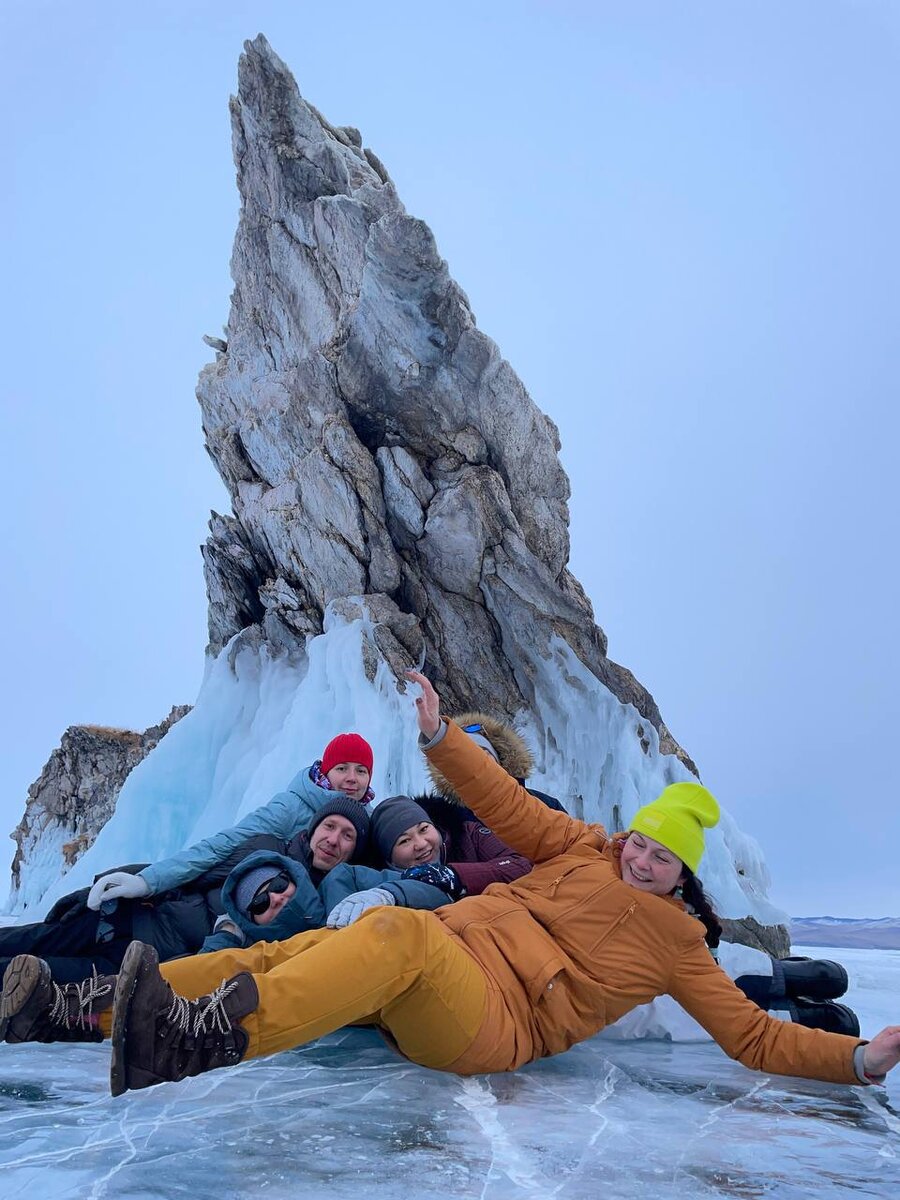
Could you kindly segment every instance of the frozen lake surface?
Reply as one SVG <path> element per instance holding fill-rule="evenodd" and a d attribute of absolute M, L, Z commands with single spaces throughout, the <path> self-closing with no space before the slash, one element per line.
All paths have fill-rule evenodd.
<path fill-rule="evenodd" d="M 885 1089 L 860 1089 L 756 1074 L 728 1060 L 714 1045 L 623 1041 L 601 1037 L 512 1075 L 462 1079 L 413 1067 L 394 1056 L 373 1032 L 353 1030 L 330 1037 L 301 1050 L 112 1100 L 109 1096 L 107 1047 L 2 1046 L 0 1064 L 0 1198 L 185 1198 L 202 1199 L 331 1197 L 338 1200 L 518 1198 L 691 1200 L 695 1197 L 900 1197 L 900 1077 Z M 845 962 L 853 980 L 848 1000 L 859 1011 L 865 1035 L 900 1020 L 900 951 L 817 950 L 813 953 Z"/>

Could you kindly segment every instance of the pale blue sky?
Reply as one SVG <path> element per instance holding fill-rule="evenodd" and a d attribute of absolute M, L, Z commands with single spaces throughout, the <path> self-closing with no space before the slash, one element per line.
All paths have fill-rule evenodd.
<path fill-rule="evenodd" d="M 893 769 L 896 699 L 898 361 L 900 10 L 887 0 L 454 4 L 437 14 L 413 3 L 57 3 L 9 1 L 2 7 L 5 279 L 3 314 L 5 665 L 0 833 L 16 824 L 30 783 L 69 723 L 145 726 L 196 694 L 203 666 L 205 606 L 199 550 L 209 509 L 228 502 L 204 451 L 193 384 L 209 354 L 200 335 L 219 332 L 228 310 L 228 263 L 237 210 L 227 105 L 243 40 L 262 30 L 296 75 L 302 92 L 336 124 L 354 124 L 387 166 L 409 211 L 429 222 L 484 331 L 496 339 L 540 406 L 558 422 L 572 488 L 572 567 L 590 594 L 614 656 L 642 679 L 719 798 L 762 843 L 775 879 L 773 898 L 795 914 L 900 915 L 900 821 Z"/>

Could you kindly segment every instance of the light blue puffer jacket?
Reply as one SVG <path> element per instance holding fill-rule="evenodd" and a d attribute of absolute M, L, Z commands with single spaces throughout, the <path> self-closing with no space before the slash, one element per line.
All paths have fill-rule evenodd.
<path fill-rule="evenodd" d="M 139 873 L 148 885 L 151 895 L 169 891 L 191 881 L 225 860 L 239 845 L 255 835 L 266 834 L 280 838 L 286 843 L 299 831 L 306 828 L 314 814 L 325 802 L 341 794 L 324 790 L 315 784 L 310 777 L 311 767 L 306 767 L 297 774 L 286 791 L 278 793 L 266 804 L 251 812 L 237 824 L 143 869 Z"/>

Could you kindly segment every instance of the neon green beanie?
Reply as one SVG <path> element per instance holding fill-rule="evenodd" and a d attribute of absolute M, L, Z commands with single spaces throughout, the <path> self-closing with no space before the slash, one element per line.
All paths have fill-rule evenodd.
<path fill-rule="evenodd" d="M 698 783 L 677 783 L 666 787 L 657 799 L 639 809 L 629 826 L 629 831 L 637 831 L 658 842 L 677 855 L 692 872 L 696 872 L 704 850 L 704 828 L 711 828 L 718 823 L 720 815 L 719 805 L 710 792 Z"/>

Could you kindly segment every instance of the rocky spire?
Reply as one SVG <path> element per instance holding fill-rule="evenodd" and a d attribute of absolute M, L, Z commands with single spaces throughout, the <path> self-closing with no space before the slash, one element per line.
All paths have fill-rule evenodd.
<path fill-rule="evenodd" d="M 568 570 L 568 481 L 558 459 L 559 435 L 490 338 L 477 329 L 467 298 L 449 273 L 426 223 L 407 214 L 384 167 L 353 128 L 335 128 L 301 96 L 288 69 L 260 36 L 245 45 L 231 109 L 241 211 L 231 264 L 235 284 L 225 339 L 209 339 L 217 358 L 201 374 L 198 391 L 207 447 L 232 497 L 234 516 L 213 516 L 204 555 L 209 602 L 210 649 L 215 653 L 240 630 L 282 652 L 301 652 L 306 635 L 321 632 L 325 605 L 352 597 L 351 606 L 374 617 L 379 648 L 397 672 L 422 656 L 448 710 L 486 706 L 509 715 L 537 709 L 534 656 L 545 657 L 554 636 L 565 641 L 583 665 L 621 701 L 632 704 L 659 733 L 660 749 L 690 762 L 672 739 L 649 692 L 606 655 L 606 641 L 582 587 Z"/>

